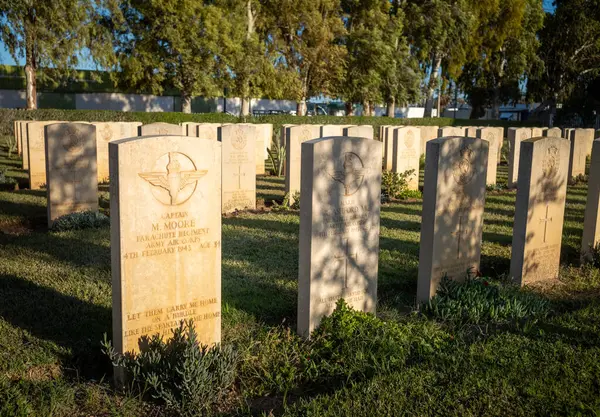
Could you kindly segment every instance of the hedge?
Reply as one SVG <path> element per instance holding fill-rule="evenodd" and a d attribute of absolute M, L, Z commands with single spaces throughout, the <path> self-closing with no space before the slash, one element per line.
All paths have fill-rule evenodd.
<path fill-rule="evenodd" d="M 380 125 L 427 125 L 450 126 L 500 126 L 504 127 L 519 126 L 540 126 L 535 122 L 519 122 L 492 120 L 478 120 L 443 118 L 424 118 L 406 119 L 382 117 L 344 116 L 325 116 L 303 117 L 288 115 L 280 115 L 240 118 L 222 113 L 196 113 L 190 114 L 171 112 L 128 112 L 101 110 L 78 110 L 46 109 L 32 110 L 0 109 L 0 136 L 13 135 L 13 120 L 47 120 L 104 122 L 113 121 L 138 121 L 145 124 L 157 122 L 174 123 L 188 122 L 229 123 L 243 122 L 250 123 L 271 123 L 274 127 L 274 132 L 278 132 L 282 124 L 337 124 L 372 125 L 376 136 L 378 135 Z"/>

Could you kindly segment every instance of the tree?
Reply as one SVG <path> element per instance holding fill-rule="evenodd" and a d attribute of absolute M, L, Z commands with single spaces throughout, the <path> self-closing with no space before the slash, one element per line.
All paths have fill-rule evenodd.
<path fill-rule="evenodd" d="M 223 17 L 222 9 L 216 6 L 213 1 L 189 0 L 132 0 L 121 3 L 121 12 L 124 17 L 124 25 L 115 26 L 115 45 L 121 70 L 121 81 L 136 88 L 149 90 L 158 95 L 168 86 L 180 90 L 183 113 L 191 113 L 191 98 L 198 95 L 208 97 L 220 95 L 219 83 L 217 77 L 219 70 L 223 71 L 221 33 L 230 31 L 228 27 L 231 23 Z"/>
<path fill-rule="evenodd" d="M 95 5 L 91 1 L 79 0 L 0 0 L 0 38 L 7 47 L 14 60 L 18 63 L 21 58 L 25 58 L 26 92 L 26 109 L 37 109 L 37 97 L 38 69 L 46 69 L 40 73 L 40 77 L 59 77 L 67 74 L 79 64 L 84 50 L 89 52 L 100 65 L 112 65 L 112 50 L 105 41 L 105 33 L 95 25 L 98 14 L 104 10 L 102 2 L 98 1 Z"/>
<path fill-rule="evenodd" d="M 288 82 L 287 86 L 288 94 L 297 100 L 297 115 L 306 114 L 306 101 L 308 97 L 324 94 L 334 95 L 334 87 L 343 74 L 343 67 L 346 50 L 339 42 L 345 31 L 341 18 L 339 0 L 264 0 L 263 4 L 267 11 L 265 24 L 269 33 L 269 41 L 278 55 L 274 62 L 276 67 Z"/>
<path fill-rule="evenodd" d="M 482 7 L 472 9 L 477 11 L 477 36 L 472 38 L 469 60 L 463 69 L 459 82 L 460 87 L 467 95 L 473 110 L 472 117 L 477 118 L 483 116 L 485 108 L 492 106 L 492 118 L 499 118 L 500 103 L 519 100 L 522 94 L 519 87 L 534 73 L 539 61 L 537 54 L 539 43 L 536 35 L 543 23 L 544 12 L 540 0 L 504 0 L 500 2 L 487 2 L 479 3 Z"/>

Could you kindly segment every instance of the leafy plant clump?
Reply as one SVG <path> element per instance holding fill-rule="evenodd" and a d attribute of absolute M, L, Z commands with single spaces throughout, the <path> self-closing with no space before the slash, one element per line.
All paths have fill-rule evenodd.
<path fill-rule="evenodd" d="M 546 317 L 549 313 L 550 307 L 548 301 L 533 293 L 522 291 L 519 287 L 512 285 L 504 285 L 490 282 L 486 279 L 467 277 L 466 281 L 462 283 L 445 278 L 443 279 L 436 295 L 425 305 L 424 313 L 441 320 L 456 323 L 474 324 L 489 323 L 503 323 L 525 319 L 534 321 Z"/>
<path fill-rule="evenodd" d="M 290 199 L 290 193 L 287 193 L 284 197 L 281 204 L 277 203 L 274 199 L 272 202 L 272 210 L 276 212 L 281 212 L 285 211 L 298 210 L 300 209 L 300 191 L 295 191 Z M 290 201 L 294 201 L 291 204 Z"/>
<path fill-rule="evenodd" d="M 415 170 L 410 170 L 402 173 L 396 173 L 389 171 L 384 171 L 382 174 L 382 202 L 385 203 L 395 199 L 400 199 L 417 198 L 421 197 L 421 193 L 418 191 L 409 189 L 408 178 L 415 174 Z"/>
<path fill-rule="evenodd" d="M 273 175 L 280 177 L 282 176 L 284 165 L 286 158 L 286 149 L 284 145 L 280 145 L 279 140 L 279 132 L 277 132 L 275 140 L 272 144 L 272 148 L 268 152 L 268 156 L 273 168 Z"/>
<path fill-rule="evenodd" d="M 13 136 L 7 136 L 5 140 L 6 147 L 8 152 L 8 158 L 12 160 L 12 155 L 17 152 L 18 148 L 17 147 L 17 142 L 15 137 Z"/>
<path fill-rule="evenodd" d="M 61 216 L 55 220 L 52 226 L 52 231 L 59 231 L 78 230 L 90 228 L 99 228 L 111 225 L 110 224 L 110 218 L 101 213 L 93 211 L 85 211 L 83 212 L 77 212 Z"/>
<path fill-rule="evenodd" d="M 14 185 L 18 182 L 13 178 L 6 175 L 8 170 L 7 168 L 0 168 L 0 184 L 10 185 Z"/>
<path fill-rule="evenodd" d="M 216 346 L 210 347 L 200 344 L 192 321 L 182 323 L 173 333 L 173 337 L 165 342 L 161 336 L 156 335 L 142 339 L 141 343 L 144 347 L 139 354 L 127 354 L 123 355 L 116 353 L 109 341 L 103 341 L 103 349 L 114 365 L 123 368 L 131 379 L 133 386 L 140 392 L 145 392 L 179 416 L 204 416 L 230 391 L 235 380 L 238 361 L 238 355 L 231 346 Z"/>

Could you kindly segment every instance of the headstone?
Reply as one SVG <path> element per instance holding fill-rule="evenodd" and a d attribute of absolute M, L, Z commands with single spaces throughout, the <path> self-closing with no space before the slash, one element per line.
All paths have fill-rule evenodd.
<path fill-rule="evenodd" d="M 29 122 L 27 125 L 28 152 L 29 186 L 31 190 L 42 189 L 46 184 L 46 162 L 45 141 L 44 137 L 45 133 L 44 129 L 46 125 L 56 123 L 55 121 L 47 121 L 39 122 Z"/>
<path fill-rule="evenodd" d="M 351 137 L 360 137 L 369 139 L 373 139 L 374 137 L 373 127 L 370 125 L 362 125 L 358 126 L 353 126 L 344 128 L 343 132 L 344 136 Z"/>
<path fill-rule="evenodd" d="M 17 149 L 17 155 L 21 155 L 21 148 L 19 134 L 19 125 L 20 121 L 13 121 L 13 136 L 14 136 Z"/>
<path fill-rule="evenodd" d="M 273 124 L 256 124 L 254 125 L 257 129 L 260 135 L 263 139 L 263 146 L 261 158 L 264 162 L 264 160 L 268 159 L 269 152 L 272 146 L 273 138 Z M 263 174 L 264 172 L 264 163 L 263 164 Z"/>
<path fill-rule="evenodd" d="M 343 132 L 345 125 L 322 125 L 321 128 L 320 137 L 342 136 L 343 136 Z"/>
<path fill-rule="evenodd" d="M 468 273 L 476 273 L 479 268 L 486 184 L 488 149 L 488 142 L 481 139 L 461 137 L 451 137 L 432 140 L 427 144 L 420 245 L 417 296 L 418 302 L 426 302 L 435 294 L 443 277 L 455 280 L 464 280 Z"/>
<path fill-rule="evenodd" d="M 421 149 L 420 154 L 424 155 L 426 151 L 426 143 L 431 140 L 437 139 L 438 135 L 439 126 L 419 126 L 420 133 L 421 139 Z"/>
<path fill-rule="evenodd" d="M 186 136 L 186 130 L 184 126 L 166 123 L 153 123 L 139 126 L 139 136 L 168 135 L 179 135 Z"/>
<path fill-rule="evenodd" d="M 438 138 L 455 136 L 460 137 L 466 137 L 466 129 L 462 127 L 456 127 L 447 126 L 443 127 L 438 128 Z"/>
<path fill-rule="evenodd" d="M 179 124 L 183 128 L 183 133 L 187 136 L 193 137 L 197 137 L 197 128 L 200 124 L 201 123 L 193 122 L 184 122 Z"/>
<path fill-rule="evenodd" d="M 45 126 L 46 174 L 48 227 L 51 227 L 57 218 L 64 215 L 84 211 L 98 211 L 97 151 L 96 138 L 96 127 L 90 124 L 68 123 L 58 123 Z"/>
<path fill-rule="evenodd" d="M 27 125 L 31 122 L 25 121 L 20 124 L 21 135 L 22 139 L 22 166 L 24 170 L 29 170 L 29 147 L 28 134 Z"/>
<path fill-rule="evenodd" d="M 575 130 L 572 128 L 563 128 L 562 130 L 563 134 L 563 138 L 568 139 L 570 139 L 571 135 L 571 131 Z"/>
<path fill-rule="evenodd" d="M 128 126 L 125 124 L 112 122 L 102 123 L 92 123 L 96 128 L 95 136 L 97 144 L 97 148 L 96 152 L 97 156 L 97 181 L 100 183 L 109 181 L 109 168 L 108 143 L 112 141 L 128 137 L 129 136 L 122 136 L 121 130 L 129 131 Z"/>
<path fill-rule="evenodd" d="M 582 261 L 588 261 L 592 260 L 592 250 L 595 249 L 600 241 L 600 140 L 594 140 L 593 146 L 588 184 L 588 189 L 587 200 L 584 218 L 582 244 L 581 252 L 582 254 Z"/>
<path fill-rule="evenodd" d="M 562 137 L 562 132 L 560 128 L 549 128 L 544 131 L 544 136 L 547 137 L 558 137 L 558 138 Z"/>
<path fill-rule="evenodd" d="M 517 185 L 518 177 L 520 144 L 521 142 L 530 138 L 532 131 L 528 128 L 509 128 L 508 133 L 509 148 L 508 165 L 508 187 L 514 187 Z"/>
<path fill-rule="evenodd" d="M 393 167 L 393 146 L 394 130 L 403 126 L 388 126 L 384 128 L 383 151 L 383 166 L 385 171 L 391 171 Z"/>
<path fill-rule="evenodd" d="M 569 141 L 559 138 L 548 137 L 527 139 L 521 143 L 519 176 L 515 210 L 510 275 L 515 282 L 522 285 L 537 281 L 554 279 L 558 277 L 566 195 L 569 154 Z"/>
<path fill-rule="evenodd" d="M 469 137 L 476 138 L 477 136 L 477 130 L 480 128 L 478 127 L 473 126 L 470 126 L 466 127 L 466 136 Z"/>
<path fill-rule="evenodd" d="M 200 343 L 210 345 L 221 341 L 221 192 L 221 143 L 214 141 L 200 141 L 196 138 L 181 136 L 156 136 L 120 140 L 110 143 L 111 257 L 112 261 L 113 343 L 117 352 L 138 352 L 140 337 L 160 334 L 169 339 L 172 329 L 179 327 L 181 321 L 193 319 Z M 123 375 L 116 372 L 116 380 Z"/>
<path fill-rule="evenodd" d="M 531 129 L 532 132 L 531 137 L 533 138 L 546 136 L 544 134 L 544 129 L 542 128 L 535 127 Z"/>
<path fill-rule="evenodd" d="M 589 129 L 572 129 L 570 132 L 570 156 L 568 172 L 568 177 L 569 181 L 575 180 L 579 175 L 585 175 L 586 165 L 586 159 L 589 154 L 591 154 L 591 145 L 593 142 L 593 130 Z"/>
<path fill-rule="evenodd" d="M 295 193 L 300 191 L 301 173 L 301 144 L 307 141 L 319 138 L 320 132 L 320 126 L 316 125 L 306 125 L 293 126 L 286 129 L 286 165 L 285 188 L 285 192 L 289 197 L 290 205 L 295 201 L 293 197 Z"/>
<path fill-rule="evenodd" d="M 302 180 L 300 224 L 298 296 L 298 333 L 304 337 L 309 337 L 325 315 L 331 314 L 338 299 L 342 298 L 356 310 L 374 313 L 376 308 L 378 266 L 382 146 L 380 142 L 362 138 L 344 137 L 331 137 L 302 143 Z"/>
<path fill-rule="evenodd" d="M 283 124 L 280 129 L 280 145 L 282 146 L 286 146 L 287 141 L 286 137 L 287 133 L 287 129 L 290 127 L 297 126 L 293 124 Z"/>
<path fill-rule="evenodd" d="M 500 141 L 499 134 L 498 130 L 494 128 L 482 128 L 477 130 L 477 138 L 487 140 L 489 144 L 488 149 L 488 155 L 487 176 L 486 185 L 495 185 L 496 183 L 498 158 L 497 154 L 499 147 L 498 142 Z"/>
<path fill-rule="evenodd" d="M 219 140 L 222 144 L 222 213 L 229 213 L 237 210 L 256 209 L 256 130 L 252 125 L 232 124 L 219 127 Z"/>
<path fill-rule="evenodd" d="M 217 123 L 202 123 L 196 125 L 194 135 L 188 134 L 188 136 L 193 136 L 204 139 L 213 140 L 218 140 L 218 130 L 221 125 Z"/>
<path fill-rule="evenodd" d="M 418 190 L 419 182 L 420 143 L 421 142 L 419 129 L 415 127 L 403 127 L 394 130 L 393 149 L 393 162 L 392 171 L 401 174 L 410 171 L 414 172 L 407 178 L 409 190 Z"/>

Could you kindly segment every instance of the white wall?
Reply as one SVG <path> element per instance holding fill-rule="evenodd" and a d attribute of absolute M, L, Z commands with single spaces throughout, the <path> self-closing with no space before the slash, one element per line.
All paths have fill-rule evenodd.
<path fill-rule="evenodd" d="M 17 90 L 5 90 L 1 89 L 0 92 L 0 108 L 24 108 L 26 105 L 26 95 L 24 90 L 21 91 Z"/>
<path fill-rule="evenodd" d="M 141 94 L 103 93 L 84 93 L 82 94 L 75 94 L 75 101 L 76 109 L 81 110 L 105 110 L 128 111 L 153 112 L 172 112 L 174 109 L 174 98 L 171 96 L 160 96 Z"/>

